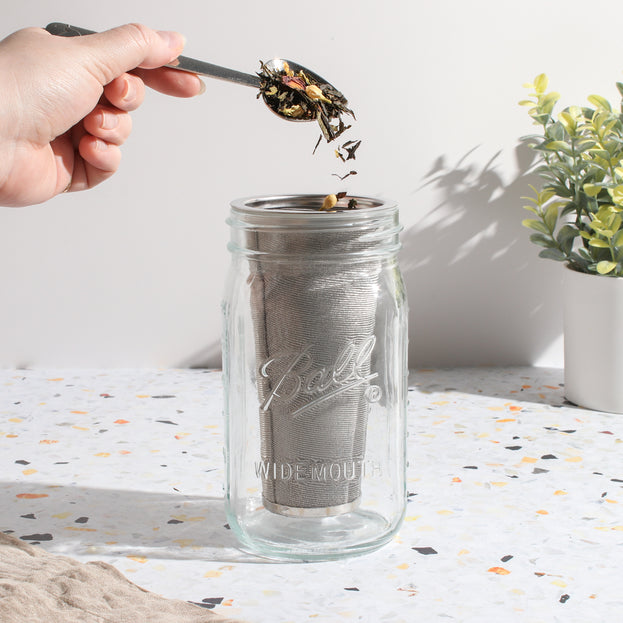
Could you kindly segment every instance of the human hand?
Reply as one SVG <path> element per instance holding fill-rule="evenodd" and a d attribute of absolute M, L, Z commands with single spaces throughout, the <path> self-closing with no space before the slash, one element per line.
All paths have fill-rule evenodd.
<path fill-rule="evenodd" d="M 181 34 L 173 32 L 158 32 L 135 23 L 92 35 L 70 38 L 53 36 L 43 29 L 29 28 L 18 31 L 0 42 L 0 206 L 25 206 L 43 202 L 66 190 L 76 191 L 91 188 L 111 176 L 118 168 L 121 156 L 120 147 L 130 134 L 132 121 L 129 113 L 142 103 L 146 85 L 165 94 L 188 98 L 204 91 L 204 85 L 196 75 L 164 67 L 181 53 L 185 42 Z"/>

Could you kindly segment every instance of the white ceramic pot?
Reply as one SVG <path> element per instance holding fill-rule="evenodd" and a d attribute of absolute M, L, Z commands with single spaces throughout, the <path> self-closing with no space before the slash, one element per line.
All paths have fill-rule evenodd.
<path fill-rule="evenodd" d="M 564 304 L 564 358 L 565 396 L 569 401 L 586 408 L 608 412 L 623 413 L 623 278 L 617 278 L 581 273 L 566 267 L 563 286 Z"/>

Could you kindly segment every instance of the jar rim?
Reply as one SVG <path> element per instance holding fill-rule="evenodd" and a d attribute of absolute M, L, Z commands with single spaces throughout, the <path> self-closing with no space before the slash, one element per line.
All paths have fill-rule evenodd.
<path fill-rule="evenodd" d="M 348 222 L 355 223 L 385 216 L 393 215 L 397 210 L 397 204 L 394 200 L 374 198 L 363 196 L 347 196 L 345 200 L 355 199 L 358 207 L 351 209 L 347 209 L 347 202 L 340 206 L 337 210 L 323 211 L 319 209 L 326 195 L 316 194 L 291 194 L 289 195 L 271 195 L 242 197 L 231 201 L 232 213 L 244 217 L 266 221 L 285 223 L 292 221 L 300 221 L 303 215 L 310 224 L 312 220 L 315 225 L 338 225 L 342 227 Z"/>

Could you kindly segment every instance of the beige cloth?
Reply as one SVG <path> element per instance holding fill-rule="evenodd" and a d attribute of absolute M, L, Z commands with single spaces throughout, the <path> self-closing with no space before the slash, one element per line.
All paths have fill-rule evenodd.
<path fill-rule="evenodd" d="M 0 532 L 0 622 L 6 623 L 243 623 L 229 618 L 225 619 L 198 606 L 182 601 L 166 599 L 145 590 L 132 583 L 111 565 L 98 561 L 84 564 L 70 558 L 51 554 L 40 548 L 29 545 L 20 540 Z"/>

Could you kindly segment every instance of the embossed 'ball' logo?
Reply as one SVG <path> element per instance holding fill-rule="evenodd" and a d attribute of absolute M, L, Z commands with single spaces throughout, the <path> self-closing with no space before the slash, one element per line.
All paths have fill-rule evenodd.
<path fill-rule="evenodd" d="M 261 411 L 268 411 L 273 404 L 289 405 L 296 404 L 296 408 L 291 414 L 294 418 L 307 411 L 312 407 L 355 388 L 361 388 L 364 396 L 368 402 L 375 403 L 381 399 L 382 391 L 380 386 L 370 384 L 370 381 L 378 377 L 378 373 L 370 373 L 370 358 L 376 342 L 376 337 L 371 336 L 358 345 L 355 340 L 348 342 L 338 355 L 334 366 L 320 366 L 316 365 L 311 354 L 312 348 L 307 347 L 298 352 L 287 351 L 270 358 L 261 365 L 259 371 L 260 376 L 270 380 L 271 390 L 261 404 Z"/>

